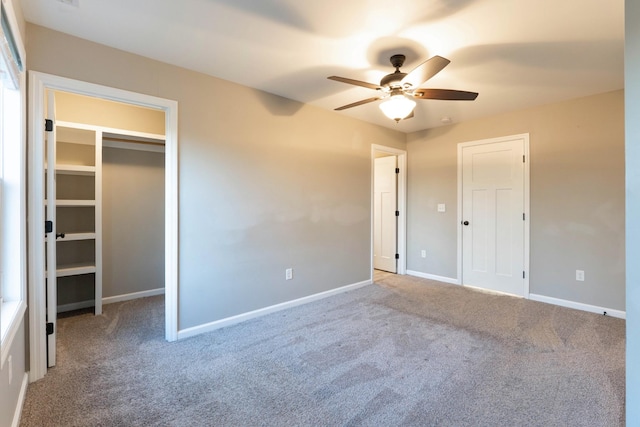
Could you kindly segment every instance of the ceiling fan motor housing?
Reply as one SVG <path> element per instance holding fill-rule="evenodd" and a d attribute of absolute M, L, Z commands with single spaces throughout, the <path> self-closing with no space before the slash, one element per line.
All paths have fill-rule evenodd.
<path fill-rule="evenodd" d="M 396 69 L 394 73 L 391 73 L 383 77 L 380 82 L 380 86 L 387 88 L 401 87 L 401 80 L 408 74 L 400 72 L 399 68 L 403 65 L 406 58 L 405 55 L 397 54 L 390 57 L 390 62 Z"/>
<path fill-rule="evenodd" d="M 398 69 L 398 68 L 402 67 L 406 58 L 405 55 L 400 54 L 396 54 L 390 57 L 390 61 L 394 68 Z"/>
<path fill-rule="evenodd" d="M 393 73 L 387 75 L 382 78 L 379 85 L 385 88 L 389 88 L 400 87 L 402 79 L 408 74 L 403 73 L 398 70 Z"/>

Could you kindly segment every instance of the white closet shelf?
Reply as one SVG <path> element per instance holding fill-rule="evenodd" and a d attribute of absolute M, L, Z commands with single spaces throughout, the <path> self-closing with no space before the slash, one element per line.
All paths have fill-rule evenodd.
<path fill-rule="evenodd" d="M 73 175 L 84 175 L 91 176 L 95 175 L 96 171 L 96 166 L 81 165 L 61 164 L 56 164 L 56 174 Z"/>
<path fill-rule="evenodd" d="M 91 240 L 95 240 L 96 238 L 96 233 L 94 232 L 85 232 L 83 233 L 65 233 L 65 237 L 57 239 L 58 242 L 72 241 Z M 47 235 L 44 240 L 48 239 Z"/>
<path fill-rule="evenodd" d="M 74 200 L 64 199 L 60 199 L 56 201 L 56 207 L 89 207 L 96 206 L 96 200 Z M 45 205 L 47 204 L 47 200 L 45 200 Z"/>
<path fill-rule="evenodd" d="M 96 268 L 95 263 L 80 263 L 76 264 L 72 264 L 59 266 L 56 270 L 56 277 L 65 277 L 79 275 L 94 273 L 96 272 Z"/>
<path fill-rule="evenodd" d="M 95 232 L 87 232 L 85 233 L 69 233 L 65 234 L 65 238 L 63 240 L 62 238 L 57 241 L 68 241 L 89 240 L 93 240 L 97 237 Z"/>

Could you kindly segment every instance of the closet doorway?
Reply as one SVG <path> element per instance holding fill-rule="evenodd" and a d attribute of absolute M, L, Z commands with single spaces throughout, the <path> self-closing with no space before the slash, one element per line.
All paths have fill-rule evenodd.
<path fill-rule="evenodd" d="M 101 304 L 165 293 L 165 338 L 170 341 L 177 339 L 177 102 L 40 73 L 32 72 L 30 76 L 29 177 L 29 294 L 31 381 L 42 378 L 55 355 L 55 319 L 59 311 L 94 305 L 96 314 L 101 313 Z M 50 219 L 55 219 L 54 232 L 45 239 L 49 248 L 46 252 L 42 237 Z M 74 265 L 66 266 L 78 253 L 85 257 Z M 63 200 L 51 192 L 57 188 L 65 195 Z M 54 124 L 44 119 L 57 114 Z M 45 267 L 52 258 L 55 269 Z M 55 159 L 53 168 L 48 165 L 48 158 Z M 95 249 L 95 258 L 86 257 Z M 47 282 L 61 285 L 48 287 Z M 93 155 L 81 154 L 93 150 Z"/>

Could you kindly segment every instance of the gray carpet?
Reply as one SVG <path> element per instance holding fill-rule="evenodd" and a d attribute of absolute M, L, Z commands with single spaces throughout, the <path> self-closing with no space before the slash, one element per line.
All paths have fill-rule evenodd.
<path fill-rule="evenodd" d="M 460 287 L 406 276 L 377 275 L 377 284 L 171 344 L 163 340 L 163 297 L 155 297 L 104 306 L 104 316 L 80 315 L 59 320 L 58 364 L 44 379 L 29 386 L 21 422 L 21 426 L 413 426 L 624 426 L 624 389 L 625 321 L 510 297 L 490 295 Z"/>

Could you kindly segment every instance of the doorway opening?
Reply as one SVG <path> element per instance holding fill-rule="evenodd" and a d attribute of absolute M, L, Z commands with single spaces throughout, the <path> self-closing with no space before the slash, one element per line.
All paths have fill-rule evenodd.
<path fill-rule="evenodd" d="M 47 371 L 47 345 L 52 327 L 47 324 L 54 323 L 47 319 L 46 270 L 46 259 L 43 238 L 45 234 L 45 181 L 45 149 L 47 145 L 45 141 L 45 115 L 47 111 L 46 102 L 48 92 L 61 92 L 146 108 L 164 113 L 164 221 L 164 269 L 165 301 L 165 338 L 169 341 L 177 340 L 177 264 L 178 260 L 177 241 L 177 102 L 169 100 L 37 72 L 29 72 L 29 130 L 28 153 L 29 187 L 29 305 L 30 381 L 35 381 L 43 377 Z"/>
<path fill-rule="evenodd" d="M 374 144 L 372 148 L 371 161 L 372 166 L 371 191 L 372 206 L 371 211 L 372 230 L 371 235 L 371 261 L 372 281 L 374 277 L 374 271 L 382 270 L 402 275 L 406 274 L 406 208 L 407 174 L 406 170 L 407 160 L 407 151 Z M 386 170 L 380 173 L 382 169 Z"/>

